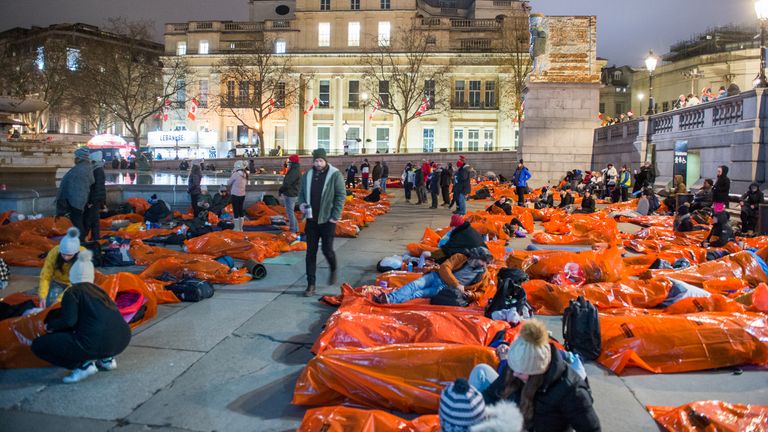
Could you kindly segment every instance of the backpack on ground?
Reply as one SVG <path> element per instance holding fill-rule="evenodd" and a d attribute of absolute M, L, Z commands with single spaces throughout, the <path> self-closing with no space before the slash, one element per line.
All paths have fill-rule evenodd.
<path fill-rule="evenodd" d="M 167 286 L 166 288 L 174 293 L 181 301 L 188 302 L 198 302 L 204 299 L 211 298 L 214 294 L 214 288 L 209 282 L 197 279 L 188 278 Z"/>
<path fill-rule="evenodd" d="M 135 262 L 130 255 L 128 245 L 123 245 L 116 247 L 109 247 L 103 250 L 102 261 L 103 266 L 108 267 L 112 267 L 131 266 L 135 265 Z"/>
<path fill-rule="evenodd" d="M 523 270 L 515 268 L 503 268 L 498 272 L 497 289 L 496 293 L 489 303 L 486 309 L 485 315 L 490 318 L 494 312 L 501 311 L 507 309 L 513 309 L 523 318 L 533 316 L 533 308 L 527 303 L 527 295 L 521 285 L 525 282 L 529 280 L 528 276 Z"/>
<path fill-rule="evenodd" d="M 172 213 L 169 206 L 163 200 L 159 200 L 147 209 L 144 214 L 145 220 L 151 222 L 156 223 L 160 223 L 168 221 L 171 217 Z"/>
<path fill-rule="evenodd" d="M 279 200 L 275 197 L 272 195 L 266 194 L 268 195 L 264 195 L 262 201 L 268 206 L 279 206 L 280 204 Z"/>
<path fill-rule="evenodd" d="M 563 315 L 563 329 L 564 345 L 566 350 L 580 354 L 584 358 L 588 360 L 594 360 L 601 354 L 601 336 L 598 312 L 596 308 L 588 301 L 583 296 L 579 296 L 576 300 L 571 300 Z"/>

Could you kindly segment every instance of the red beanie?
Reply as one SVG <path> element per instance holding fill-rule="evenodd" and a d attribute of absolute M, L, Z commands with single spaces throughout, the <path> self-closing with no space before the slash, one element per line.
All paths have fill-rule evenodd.
<path fill-rule="evenodd" d="M 461 168 L 464 164 L 463 160 L 458 160 L 456 164 L 457 168 Z"/>
<path fill-rule="evenodd" d="M 296 154 L 292 154 L 294 155 L 290 155 L 288 159 L 290 163 L 299 163 L 299 156 Z"/>
<path fill-rule="evenodd" d="M 465 220 L 463 216 L 458 214 L 451 216 L 450 225 L 451 229 L 452 228 L 460 226 L 464 224 Z"/>

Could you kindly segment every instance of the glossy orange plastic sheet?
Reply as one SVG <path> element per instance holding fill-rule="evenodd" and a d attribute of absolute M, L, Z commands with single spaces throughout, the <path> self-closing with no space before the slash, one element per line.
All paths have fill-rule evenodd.
<path fill-rule="evenodd" d="M 768 432 L 768 405 L 755 405 L 733 404 L 721 401 L 698 401 L 676 407 L 656 406 L 647 406 L 648 411 L 655 420 L 669 432 Z"/>
<path fill-rule="evenodd" d="M 444 387 L 458 378 L 466 378 L 476 364 L 483 363 L 496 367 L 499 361 L 493 349 L 470 345 L 408 344 L 369 348 L 330 349 L 312 359 L 303 370 L 296 383 L 293 400 L 293 404 L 321 406 L 334 405 L 347 400 L 367 407 L 421 413 L 437 413 L 440 393 Z"/>
<path fill-rule="evenodd" d="M 768 316 L 758 313 L 709 312 L 695 314 L 673 315 L 616 316 L 600 314 L 602 349 L 598 362 L 620 375 L 626 367 L 636 366 L 654 373 L 672 373 L 694 371 L 749 364 L 768 367 Z"/>
<path fill-rule="evenodd" d="M 22 233 L 30 233 L 39 235 L 44 237 L 63 236 L 66 232 L 68 228 L 72 226 L 68 218 L 62 217 L 55 218 L 51 217 L 47 217 L 39 219 L 19 221 L 0 226 L 0 244 L 11 243 L 18 240 Z"/>
<path fill-rule="evenodd" d="M 230 272 L 229 267 L 214 260 L 180 259 L 175 257 L 168 257 L 157 260 L 145 269 L 139 276 L 144 279 L 150 278 L 155 279 L 165 272 L 169 272 L 178 278 L 191 277 L 208 281 L 212 283 L 227 284 L 238 284 L 245 283 L 251 280 L 245 268 Z"/>
<path fill-rule="evenodd" d="M 142 214 L 134 213 L 128 214 L 119 214 L 112 216 L 106 218 L 100 219 L 100 228 L 105 229 L 112 227 L 113 223 L 120 221 L 127 221 L 130 223 L 140 223 L 144 221 L 143 212 Z"/>
<path fill-rule="evenodd" d="M 570 300 L 574 300 L 578 297 L 582 296 L 600 310 L 628 308 L 653 308 L 663 302 L 667 296 L 671 283 L 664 278 L 646 281 L 632 280 L 626 280 L 619 282 L 611 282 L 588 284 L 578 287 L 571 287 L 549 283 L 543 280 L 532 280 L 524 283 L 523 287 L 527 294 L 527 299 L 538 315 L 562 315 Z"/>
<path fill-rule="evenodd" d="M 183 241 L 189 252 L 193 253 L 209 255 L 215 257 L 227 255 L 240 259 L 247 260 L 251 259 L 260 262 L 269 257 L 279 256 L 279 252 L 265 246 L 264 242 L 251 242 L 248 238 L 249 233 L 226 230 L 227 231 L 213 232 Z"/>
<path fill-rule="evenodd" d="M 752 286 L 768 282 L 768 277 L 762 269 L 757 259 L 750 252 L 744 251 L 725 256 L 717 260 L 707 262 L 682 270 L 677 271 L 671 270 L 659 270 L 649 271 L 647 275 L 641 276 L 646 278 L 655 277 L 666 276 L 695 285 L 699 287 L 703 287 L 704 282 L 715 279 L 724 278 L 739 278 L 744 280 Z"/>
<path fill-rule="evenodd" d="M 319 354 L 330 348 L 365 348 L 397 344 L 422 343 L 439 343 L 488 346 L 497 332 L 509 329 L 509 325 L 503 321 L 495 321 L 485 317 L 482 309 L 470 309 L 448 306 L 425 305 L 421 306 L 401 305 L 378 305 L 364 298 L 344 296 L 349 299 L 327 320 L 324 330 L 314 343 L 312 353 Z"/>
<path fill-rule="evenodd" d="M 539 251 L 529 254 L 523 262 L 521 268 L 526 271 L 531 279 L 537 279 L 550 280 L 562 272 L 567 264 L 575 263 L 582 269 L 587 283 L 608 282 L 616 282 L 622 279 L 623 261 L 619 249 L 614 246 L 598 251 L 569 252 L 561 251 Z"/>
<path fill-rule="evenodd" d="M 211 258 L 207 255 L 191 254 L 180 251 L 157 246 L 151 246 L 146 244 L 141 240 L 133 240 L 130 244 L 130 254 L 137 265 L 149 265 L 162 258 L 173 257 L 183 260 L 191 259 L 204 260 Z"/>
<path fill-rule="evenodd" d="M 42 267 L 46 255 L 57 243 L 52 240 L 35 233 L 25 231 L 13 242 L 0 245 L 0 256 L 8 265 L 30 267 Z"/>
<path fill-rule="evenodd" d="M 307 410 L 297 432 L 437 432 L 441 432 L 438 415 L 424 415 L 409 421 L 380 410 L 367 410 L 342 406 L 332 406 Z"/>
<path fill-rule="evenodd" d="M 144 215 L 144 214 L 151 206 L 147 200 L 143 198 L 139 197 L 131 197 L 127 199 L 127 203 L 134 208 L 136 213 L 140 215 Z"/>
<path fill-rule="evenodd" d="M 167 298 L 164 294 L 157 291 L 158 285 L 149 286 L 145 281 L 135 274 L 125 272 L 122 272 L 106 276 L 100 275 L 95 282 L 114 300 L 119 292 L 137 292 L 142 293 L 146 301 L 146 310 L 143 318 L 130 324 L 132 329 L 152 319 L 157 315 L 158 295 Z M 168 292 L 170 295 L 175 297 L 172 292 Z"/>
<path fill-rule="evenodd" d="M 31 344 L 34 339 L 45 334 L 44 325 L 45 318 L 51 310 L 59 308 L 59 303 L 33 315 L 11 318 L 0 321 L 0 369 L 45 367 L 49 364 L 35 356 L 30 349 Z M 23 294 L 14 294 L 2 299 L 6 302 L 12 304 L 18 304 L 28 300 L 37 300 L 37 297 Z"/>
<path fill-rule="evenodd" d="M 545 232 L 535 232 L 532 238 L 534 243 L 545 244 L 576 244 L 593 245 L 599 243 L 616 243 L 619 236 L 618 226 L 614 220 L 601 213 L 589 215 L 556 215 L 548 222 L 544 223 Z"/>

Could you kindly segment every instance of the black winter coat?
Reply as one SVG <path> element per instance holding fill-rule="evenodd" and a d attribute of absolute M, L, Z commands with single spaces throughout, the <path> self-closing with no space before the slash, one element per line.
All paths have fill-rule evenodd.
<path fill-rule="evenodd" d="M 561 202 L 559 206 L 559 208 L 565 208 L 565 207 L 574 203 L 574 199 L 572 195 L 569 193 L 564 193 L 561 198 Z"/>
<path fill-rule="evenodd" d="M 449 170 L 444 168 L 441 172 L 440 177 L 440 187 L 443 188 L 450 187 L 452 182 L 452 174 Z"/>
<path fill-rule="evenodd" d="M 434 193 L 438 193 L 440 190 L 440 183 L 441 173 L 439 172 L 432 172 L 434 173 L 430 174 L 428 187 L 429 187 L 430 192 Z"/>
<path fill-rule="evenodd" d="M 550 343 L 551 355 L 551 362 L 545 374 L 544 381 L 534 397 L 534 414 L 531 432 L 564 432 L 572 429 L 577 432 L 597 432 L 601 431 L 599 419 L 592 405 L 593 400 L 589 386 L 563 359 L 555 346 Z M 503 399 L 507 399 L 519 404 L 524 383 L 514 376 L 512 370 L 506 367 L 501 375 L 483 393 L 486 404 L 493 404 Z"/>
<path fill-rule="evenodd" d="M 727 168 L 723 167 L 724 171 L 723 175 L 719 176 L 716 181 L 713 188 L 712 193 L 713 202 L 726 203 L 726 205 L 729 201 L 730 184 L 730 180 L 727 176 Z"/>
<path fill-rule="evenodd" d="M 95 184 L 91 185 L 89 196 L 88 203 L 97 207 L 101 208 L 106 202 L 107 197 L 105 183 L 105 173 L 103 167 L 99 166 L 93 169 L 94 183 Z"/>
<path fill-rule="evenodd" d="M 466 168 L 466 166 L 463 166 L 457 170 L 456 175 L 457 181 L 454 192 L 460 194 L 469 195 L 471 192 L 470 176 L 469 172 Z"/>
<path fill-rule="evenodd" d="M 424 178 L 424 176 L 422 171 L 420 168 L 416 170 L 415 175 L 415 182 L 414 186 L 418 187 L 423 186 L 425 185 Z"/>
<path fill-rule="evenodd" d="M 290 197 L 298 197 L 300 186 L 301 173 L 299 163 L 289 163 L 289 168 L 283 179 L 283 185 L 280 187 L 279 192 L 281 194 Z"/>
<path fill-rule="evenodd" d="M 470 222 L 463 222 L 465 223 L 457 227 L 452 231 L 449 239 L 445 245 L 441 249 L 444 253 L 446 259 L 455 254 L 460 253 L 465 253 L 470 249 L 482 246 L 487 247 L 482 236 L 471 226 Z"/>

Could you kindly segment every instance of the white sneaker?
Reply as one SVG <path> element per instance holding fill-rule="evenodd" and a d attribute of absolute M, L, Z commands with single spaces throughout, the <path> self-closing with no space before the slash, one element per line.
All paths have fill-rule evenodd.
<path fill-rule="evenodd" d="M 93 362 L 88 362 L 87 366 L 78 368 L 73 370 L 71 374 L 63 378 L 63 383 L 75 383 L 83 380 L 97 373 L 98 369 Z"/>
<path fill-rule="evenodd" d="M 113 370 L 117 368 L 117 364 L 116 360 L 113 356 L 112 358 L 100 359 L 95 362 L 96 367 L 101 371 L 109 371 Z"/>

